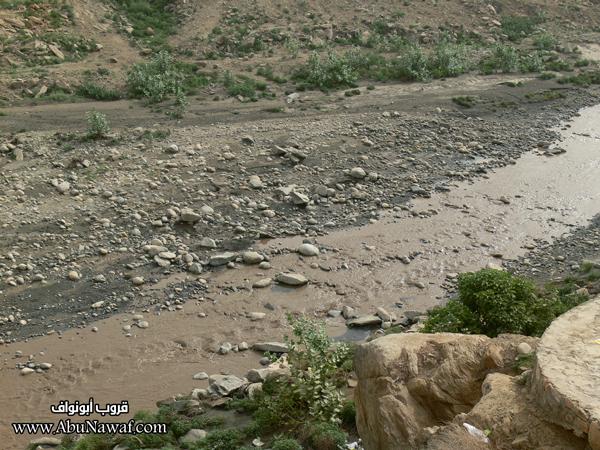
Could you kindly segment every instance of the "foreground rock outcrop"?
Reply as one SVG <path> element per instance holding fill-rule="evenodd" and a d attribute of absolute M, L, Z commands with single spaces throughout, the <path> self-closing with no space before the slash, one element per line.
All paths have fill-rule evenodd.
<path fill-rule="evenodd" d="M 553 422 L 588 440 L 589 446 L 594 450 L 600 450 L 600 297 L 596 297 L 564 314 L 554 321 L 546 331 L 541 339 L 530 384 L 532 394 L 541 409 L 547 412 L 548 418 Z"/>
<path fill-rule="evenodd" d="M 469 412 L 481 397 L 481 386 L 487 374 L 493 371 L 501 371 L 512 365 L 517 354 L 517 345 L 527 338 L 533 347 L 536 339 L 519 336 L 505 336 L 493 339 L 483 336 L 471 336 L 455 334 L 415 334 L 394 334 L 373 341 L 358 348 L 355 360 L 358 383 L 356 394 L 357 426 L 368 450 L 375 449 L 417 448 L 424 443 L 427 437 L 423 429 L 451 421 L 459 414 Z"/>
<path fill-rule="evenodd" d="M 389 335 L 360 346 L 356 352 L 355 365 L 358 381 L 356 393 L 357 425 L 366 450 L 419 449 L 522 449 L 585 450 L 586 439 L 576 435 L 569 429 L 551 421 L 530 394 L 531 369 L 519 368 L 519 356 L 535 350 L 539 339 L 515 335 L 503 335 L 493 339 L 485 336 L 450 334 L 426 334 L 414 333 Z M 529 361 L 534 357 L 529 353 Z"/>

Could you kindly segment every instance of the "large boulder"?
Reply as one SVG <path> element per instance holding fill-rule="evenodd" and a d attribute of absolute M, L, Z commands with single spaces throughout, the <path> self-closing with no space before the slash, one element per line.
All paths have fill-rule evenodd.
<path fill-rule="evenodd" d="M 532 396 L 543 410 L 547 411 L 548 418 L 555 423 L 588 440 L 589 447 L 593 450 L 600 450 L 600 296 L 570 310 L 555 320 L 546 330 L 540 341 L 530 384 Z"/>
<path fill-rule="evenodd" d="M 359 346 L 355 358 L 355 368 L 358 380 L 355 396 L 357 412 L 357 428 L 367 450 L 388 450 L 420 448 L 428 437 L 425 428 L 452 421 L 457 414 L 469 412 L 481 397 L 481 387 L 487 373 L 512 369 L 517 352 L 517 346 L 524 340 L 534 348 L 537 339 L 508 335 L 492 339 L 485 336 L 452 334 L 448 333 L 430 334 L 411 333 L 389 335 Z"/>

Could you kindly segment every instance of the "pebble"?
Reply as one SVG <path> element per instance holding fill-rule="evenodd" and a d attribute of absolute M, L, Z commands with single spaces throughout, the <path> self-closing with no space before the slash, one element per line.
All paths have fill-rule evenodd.
<path fill-rule="evenodd" d="M 219 254 L 212 256 L 209 260 L 209 265 L 215 267 L 219 266 L 226 265 L 230 262 L 232 262 L 237 256 L 237 254 L 232 252 L 226 252 L 224 253 Z"/>
<path fill-rule="evenodd" d="M 363 168 L 359 167 L 354 167 L 356 168 L 352 168 L 350 172 L 350 176 L 355 179 L 362 179 L 366 177 L 366 172 Z"/>
<path fill-rule="evenodd" d="M 270 278 L 264 278 L 254 282 L 252 286 L 254 288 L 265 288 L 271 285 L 272 283 L 272 279 Z"/>
<path fill-rule="evenodd" d="M 81 279 L 81 275 L 76 271 L 70 271 L 68 274 L 68 279 L 72 281 L 77 281 Z"/>
<path fill-rule="evenodd" d="M 304 256 L 310 257 L 319 255 L 320 252 L 318 248 L 312 244 L 304 243 L 298 247 L 297 252 Z"/>
<path fill-rule="evenodd" d="M 248 182 L 250 186 L 254 189 L 259 189 L 263 187 L 263 183 L 260 177 L 256 175 L 253 175 L 249 177 Z"/>
<path fill-rule="evenodd" d="M 251 251 L 247 251 L 242 254 L 242 259 L 245 264 L 253 265 L 254 264 L 258 264 L 262 262 L 264 260 L 264 256 L 257 252 Z"/>
<path fill-rule="evenodd" d="M 517 350 L 520 355 L 525 355 L 529 354 L 533 351 L 531 346 L 527 343 L 525 342 L 523 342 L 519 344 L 518 343 Z"/>
<path fill-rule="evenodd" d="M 304 275 L 295 273 L 278 273 L 275 279 L 280 283 L 285 285 L 292 286 L 302 286 L 308 283 L 308 279 Z"/>

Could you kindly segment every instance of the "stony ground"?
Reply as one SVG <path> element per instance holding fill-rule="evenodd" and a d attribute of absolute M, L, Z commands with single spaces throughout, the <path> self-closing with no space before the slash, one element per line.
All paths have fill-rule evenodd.
<path fill-rule="evenodd" d="M 121 399 L 126 391 L 134 408 L 149 408 L 157 398 L 206 383 L 199 371 L 241 375 L 258 364 L 259 353 L 244 351 L 261 340 L 279 340 L 287 330 L 285 313 L 298 312 L 326 319 L 330 332 L 357 341 L 369 333 L 345 325 L 390 325 L 395 312 L 402 327 L 412 326 L 428 307 L 451 295 L 458 272 L 492 261 L 551 284 L 574 283 L 592 293 L 600 292 L 599 219 L 557 240 L 540 237 L 580 221 L 563 217 L 574 209 L 566 202 L 541 200 L 537 189 L 519 186 L 508 199 L 467 183 L 484 180 L 532 150 L 544 161 L 562 153 L 557 126 L 599 100 L 599 87 L 556 82 L 562 77 L 595 72 L 600 55 L 600 18 L 595 2 L 451 1 L 440 3 L 378 1 L 366 7 L 360 2 L 243 2 L 235 8 L 220 2 L 169 2 L 160 21 L 148 26 L 111 2 L 0 1 L 0 297 L 0 409 L 11 409 L 11 417 L 0 417 L 0 432 L 12 420 L 48 419 L 48 405 L 62 397 L 101 396 L 104 401 Z M 318 90 L 293 78 L 313 52 L 342 54 L 352 49 L 394 61 L 413 43 L 429 55 L 445 40 L 466 47 L 475 61 L 500 45 L 512 47 L 518 59 L 543 63 L 544 75 L 528 70 L 496 70 L 484 77 L 477 64 L 461 76 L 414 83 L 366 74 L 343 88 Z M 171 106 L 127 98 L 126 71 L 161 48 L 169 48 L 181 63 L 191 67 L 196 88 L 188 92 L 188 106 L 182 117 L 170 118 Z M 111 129 L 109 135 L 93 140 L 86 134 L 86 113 L 95 110 L 107 115 Z M 529 229 L 508 226 L 525 209 L 533 210 L 536 242 L 529 242 Z M 399 231 L 398 223 L 418 229 L 433 219 L 450 229 L 429 228 L 420 236 Z M 228 76 L 254 91 L 244 95 L 232 92 L 224 82 Z M 560 225 L 548 227 L 538 210 L 546 208 Z M 510 20 L 525 30 L 510 37 Z M 520 198 L 520 190 L 532 193 L 532 202 Z M 131 379 L 140 380 L 154 376 L 132 389 Z M 527 253 L 513 262 L 505 255 Z M 162 25 L 172 19 L 177 26 L 169 30 Z M 361 235 L 360 225 L 375 224 Z"/>
<path fill-rule="evenodd" d="M 427 111 L 409 112 L 399 100 L 396 109 L 361 104 L 355 111 L 308 115 L 300 118 L 278 118 L 241 124 L 223 121 L 213 126 L 172 128 L 168 134 L 159 129 L 135 128 L 127 132 L 120 130 L 104 141 L 87 141 L 76 133 L 22 133 L 3 141 L 2 175 L 6 182 L 1 195 L 4 210 L 1 273 L 5 306 L 0 327 L 5 342 L 83 324 L 134 305 L 164 304 L 164 296 L 145 293 L 171 274 L 182 271 L 197 274 L 239 261 L 241 251 L 252 246 L 253 241 L 300 234 L 312 239 L 332 229 L 374 221 L 386 209 L 401 210 L 409 199 L 445 190 L 455 181 L 484 176 L 488 170 L 509 164 L 524 151 L 547 146 L 555 135 L 547 130 L 580 108 L 595 101 L 593 90 L 568 90 L 569 95 L 538 103 L 530 103 L 531 92 L 547 92 L 550 86 L 534 84 L 523 89 L 495 86 L 481 95 L 481 105 L 466 110 L 442 98 Z M 495 105 L 508 91 L 522 102 L 516 107 L 498 110 Z M 259 255 L 242 262 L 258 263 L 270 255 Z M 338 96 L 337 102 L 346 102 L 352 110 L 352 101 Z"/>

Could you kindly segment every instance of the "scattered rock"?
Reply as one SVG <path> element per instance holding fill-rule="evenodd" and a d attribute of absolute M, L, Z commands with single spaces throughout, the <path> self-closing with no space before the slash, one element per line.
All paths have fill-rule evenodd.
<path fill-rule="evenodd" d="M 311 244 L 305 243 L 303 244 L 302 244 L 298 247 L 297 252 L 304 256 L 306 256 L 310 257 L 319 255 L 319 249 L 315 246 Z"/>
<path fill-rule="evenodd" d="M 308 283 L 308 279 L 304 276 L 300 274 L 294 273 L 278 273 L 275 279 L 280 283 L 285 285 L 292 286 L 302 286 Z"/>

